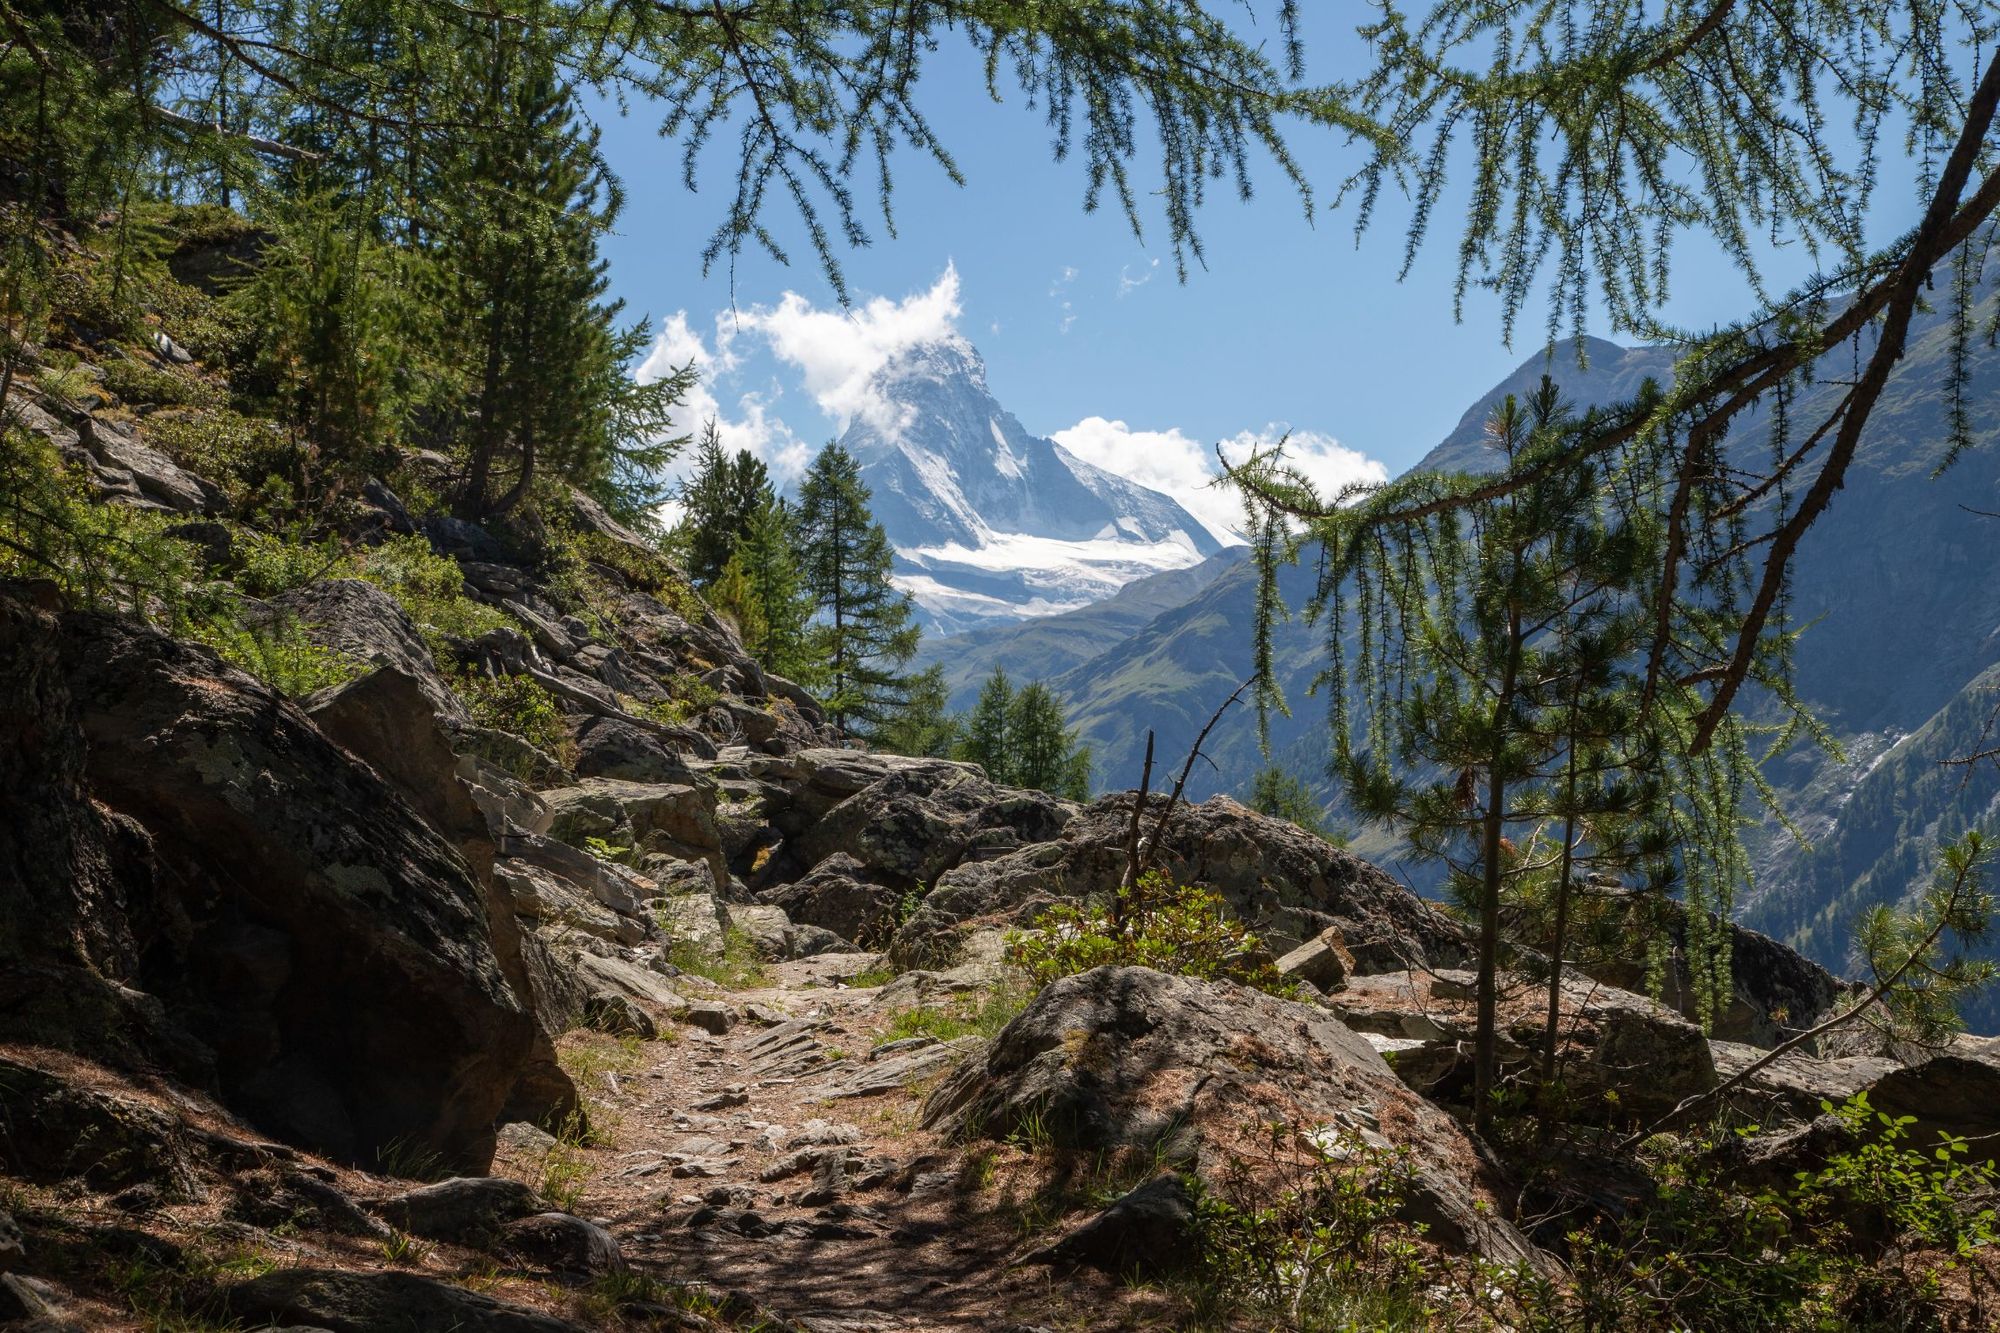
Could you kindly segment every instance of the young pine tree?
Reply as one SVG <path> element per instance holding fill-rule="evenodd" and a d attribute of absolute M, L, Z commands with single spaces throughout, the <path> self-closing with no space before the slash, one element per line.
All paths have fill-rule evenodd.
<path fill-rule="evenodd" d="M 1003 669 L 997 666 L 983 686 L 977 701 L 967 718 L 957 757 L 979 765 L 994 783 L 1005 786 L 1020 786 L 1014 755 L 1009 744 L 1009 726 L 1014 698 L 1013 686 Z"/>
<path fill-rule="evenodd" d="M 827 712 L 836 725 L 868 737 L 887 723 L 905 700 L 909 681 L 900 671 L 916 650 L 920 632 L 908 600 L 891 582 L 891 550 L 886 534 L 869 511 L 870 492 L 860 479 L 857 460 L 837 444 L 829 444 L 816 458 L 801 486 L 793 523 L 802 580 L 813 604 L 815 619 L 808 637 L 824 675 Z"/>
<path fill-rule="evenodd" d="M 1091 762 L 1089 748 L 1077 745 L 1074 733 L 1069 730 L 1061 703 L 1047 686 L 1035 681 L 1014 694 L 1007 712 L 1007 743 L 1012 754 L 1015 784 L 1080 801 L 1088 799 Z"/>
<path fill-rule="evenodd" d="M 678 492 L 685 512 L 677 536 L 686 556 L 687 571 L 698 587 L 706 588 L 715 583 L 732 557 L 748 541 L 758 517 L 778 502 L 766 465 L 747 450 L 739 450 L 733 457 L 724 450 L 714 421 L 708 422 L 697 446 L 696 466 Z"/>
<path fill-rule="evenodd" d="M 1547 378 L 1524 406 L 1510 396 L 1493 414 L 1487 433 L 1508 474 L 1535 478 L 1491 502 L 1401 534 L 1410 545 L 1349 566 L 1365 613 L 1376 616 L 1376 655 L 1363 662 L 1361 691 L 1372 709 L 1362 748 L 1345 726 L 1336 730 L 1336 766 L 1362 812 L 1401 827 L 1415 855 L 1445 864 L 1450 887 L 1476 921 L 1478 985 L 1474 1067 L 1474 1123 L 1488 1129 L 1498 1080 L 1497 1002 L 1504 926 L 1536 889 L 1554 902 L 1552 1005 L 1559 1001 L 1560 958 L 1573 879 L 1586 863 L 1668 877 L 1669 850 L 1703 890 L 1740 871 L 1730 783 L 1684 782 L 1695 793 L 1676 808 L 1663 780 L 1676 714 L 1666 705 L 1641 709 L 1642 645 L 1650 629 L 1661 516 L 1643 504 L 1620 507 L 1591 470 L 1534 469 L 1546 451 L 1560 447 L 1573 417 Z M 1696 959 L 1697 985 L 1727 984 L 1727 957 L 1716 968 Z M 1692 919 L 1714 894 L 1691 895 Z M 1399 694 L 1385 688 L 1396 673 L 1405 677 Z"/>
<path fill-rule="evenodd" d="M 959 744 L 962 733 L 962 720 L 948 709 L 949 691 L 942 666 L 934 665 L 909 678 L 904 703 L 878 732 L 874 740 L 879 747 L 890 752 L 915 757 L 942 758 L 950 756 Z"/>

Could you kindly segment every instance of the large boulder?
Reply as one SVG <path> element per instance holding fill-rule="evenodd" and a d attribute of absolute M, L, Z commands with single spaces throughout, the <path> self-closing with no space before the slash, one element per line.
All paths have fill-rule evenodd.
<path fill-rule="evenodd" d="M 593 839 L 639 856 L 655 854 L 707 866 L 714 890 L 726 891 L 729 876 L 715 814 L 715 791 L 707 782 L 641 783 L 590 777 L 573 786 L 540 792 L 553 814 L 549 835 L 576 847 L 588 847 Z"/>
<path fill-rule="evenodd" d="M 467 712 L 436 666 L 431 650 L 400 605 L 383 590 L 360 579 L 338 579 L 310 583 L 274 598 L 269 605 L 296 619 L 311 640 L 376 666 L 392 668 L 413 679 L 430 703 L 434 713 L 455 724 L 467 720 Z"/>
<path fill-rule="evenodd" d="M 928 760 L 897 767 L 842 801 L 795 835 L 789 849 L 802 864 L 814 864 L 837 852 L 852 857 L 868 868 L 874 878 L 903 890 L 929 887 L 941 873 L 975 855 L 994 856 L 1057 837 L 1073 816 L 1075 807 L 1043 793 L 996 787 L 974 766 Z"/>
<path fill-rule="evenodd" d="M 1154 866 L 1174 881 L 1211 888 L 1280 955 L 1336 926 L 1357 973 L 1378 973 L 1413 966 L 1454 966 L 1470 955 L 1464 930 L 1376 867 L 1285 821 L 1260 815 L 1226 797 L 1218 797 L 1199 805 L 1179 806 L 1168 823 Z M 931 965 L 950 960 L 968 924 L 1024 924 L 1052 900 L 1109 897 L 1125 879 L 1134 796 L 1124 792 L 1100 800 L 1069 820 L 1057 839 L 956 867 L 939 877 L 935 889 L 900 927 L 888 951 L 900 965 Z M 1141 827 L 1149 838 L 1167 800 L 1151 799 Z"/>
<path fill-rule="evenodd" d="M 1670 1111 L 1684 1099 L 1717 1086 L 1716 1060 L 1701 1030 L 1679 1014 L 1643 996 L 1571 976 L 1560 990 L 1558 1075 L 1570 1100 L 1571 1114 L 1587 1121 L 1647 1119 Z M 1356 1031 L 1426 1043 L 1396 1052 L 1395 1070 L 1413 1088 L 1436 1100 L 1464 1102 L 1470 1098 L 1472 1041 L 1476 1032 L 1476 983 L 1473 973 L 1447 970 L 1436 973 L 1380 974 L 1353 978 L 1327 1002 Z M 1499 1055 L 1502 1075 L 1530 1085 L 1539 1084 L 1547 1005 L 1547 987 L 1511 973 L 1498 978 Z"/>
<path fill-rule="evenodd" d="M 1730 999 L 1711 1019 L 1710 1032 L 1715 1039 L 1770 1049 L 1792 1035 L 1815 1025 L 1847 997 L 1852 987 L 1787 945 L 1733 923 L 1727 923 L 1732 984 Z M 1661 1001 L 1690 1019 L 1698 1019 L 1697 992 L 1689 960 L 1687 907 L 1662 895 L 1601 885 L 1585 885 L 1574 909 L 1599 935 L 1636 942 L 1664 934 L 1668 966 L 1657 974 Z M 1647 990 L 1656 970 L 1649 951 L 1631 947 L 1604 959 L 1586 959 L 1580 966 L 1597 980 L 1630 991 Z M 1849 1054 L 1830 1050 L 1819 1054 Z"/>
<path fill-rule="evenodd" d="M 509 985 L 495 952 L 484 889 L 464 859 L 382 776 L 327 739 L 295 705 L 209 654 L 112 616 L 77 614 L 62 617 L 56 645 L 88 751 L 84 774 L 92 798 L 143 827 L 170 873 L 155 880 L 127 986 L 150 993 L 215 1052 L 215 1082 L 231 1105 L 273 1132 L 347 1159 L 371 1162 L 392 1145 L 436 1154 L 449 1163 L 481 1167 L 490 1156 L 493 1118 L 510 1102 L 538 1044 L 534 1018 Z"/>
<path fill-rule="evenodd" d="M 1407 1206 L 1435 1240 L 1503 1262 L 1535 1258 L 1535 1251 L 1503 1216 L 1497 1175 L 1457 1123 L 1402 1084 L 1370 1044 L 1327 1011 L 1225 982 L 1202 981 L 1126 967 L 1097 969 L 1049 984 L 994 1040 L 984 1058 L 967 1061 L 927 1099 L 924 1122 L 965 1136 L 1001 1139 L 1030 1130 L 1053 1147 L 1093 1154 L 1138 1153 L 1176 1164 L 1212 1185 L 1240 1188 L 1243 1174 L 1275 1165 L 1269 1126 L 1280 1121 L 1302 1137 L 1333 1152 L 1407 1150 L 1413 1174 Z"/>
<path fill-rule="evenodd" d="M 2000 1043 L 1967 1043 L 1912 1064 L 1887 1070 L 1867 1088 L 1870 1104 L 1883 1114 L 1915 1117 L 1910 1143 L 1925 1152 L 1935 1146 L 1939 1133 L 1973 1140 L 1974 1156 L 2000 1161 L 2000 1052 L 1991 1049 Z"/>
<path fill-rule="evenodd" d="M 704 737 L 688 728 L 656 728 L 618 717 L 592 717 L 580 724 L 575 734 L 578 755 L 573 766 L 578 777 L 601 777 L 639 783 L 690 783 L 694 780 L 686 758 L 690 755 L 711 760 L 716 750 Z"/>
<path fill-rule="evenodd" d="M 864 864 L 843 852 L 827 857 L 802 878 L 767 891 L 764 901 L 783 910 L 791 920 L 822 928 L 865 947 L 885 943 L 897 927 L 904 892 L 875 878 Z"/>

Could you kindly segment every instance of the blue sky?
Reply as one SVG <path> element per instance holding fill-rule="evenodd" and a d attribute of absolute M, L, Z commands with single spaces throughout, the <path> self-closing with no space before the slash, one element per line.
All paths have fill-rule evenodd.
<path fill-rule="evenodd" d="M 947 41 L 921 91 L 935 126 L 969 178 L 963 189 L 909 152 L 899 158 L 896 238 L 874 223 L 875 244 L 844 256 L 856 310 L 843 316 L 792 215 L 776 209 L 768 219 L 795 259 L 791 268 L 746 251 L 731 274 L 725 263 L 703 276 L 700 251 L 728 201 L 728 141 L 711 155 L 701 192 L 689 194 L 681 179 L 678 145 L 660 139 L 647 112 L 605 120 L 605 147 L 629 194 L 617 234 L 605 242 L 615 291 L 635 311 L 673 322 L 658 360 L 703 356 L 710 375 L 693 413 L 718 413 L 736 441 L 765 452 L 785 475 L 846 423 L 854 377 L 866 371 L 865 347 L 948 323 L 984 353 L 994 394 L 1033 432 L 1096 447 L 1109 465 L 1148 460 L 1184 470 L 1218 441 L 1290 428 L 1321 453 L 1330 476 L 1361 468 L 1357 454 L 1392 473 L 1407 467 L 1450 430 L 1469 403 L 1540 347 L 1541 312 L 1529 311 L 1512 349 L 1503 345 L 1496 301 L 1473 293 L 1463 324 L 1452 320 L 1453 234 L 1444 226 L 1407 280 L 1397 282 L 1406 211 L 1393 201 L 1356 248 L 1350 213 L 1323 213 L 1310 222 L 1276 171 L 1258 173 L 1259 196 L 1246 205 L 1220 189 L 1200 219 L 1208 262 L 1178 283 L 1160 217 L 1147 215 L 1148 236 L 1137 240 L 1116 211 L 1082 212 L 1083 170 L 1051 161 L 1048 131 L 1017 95 L 1003 106 L 989 100 L 972 61 Z M 1718 256 L 1690 243 L 1678 249 L 1673 320 L 1694 327 L 1737 318 L 1754 304 L 1743 279 Z M 1357 158 L 1330 135 L 1294 144 L 1325 195 Z M 1322 77 L 1354 47 L 1332 32 L 1310 34 Z M 1773 272 L 1781 288 L 1805 273 L 1803 262 L 1777 255 Z M 1878 243 L 1914 220 L 1881 212 Z"/>

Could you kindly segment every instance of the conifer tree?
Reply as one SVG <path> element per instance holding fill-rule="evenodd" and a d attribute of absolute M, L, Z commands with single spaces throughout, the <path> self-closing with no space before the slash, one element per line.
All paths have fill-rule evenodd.
<path fill-rule="evenodd" d="M 909 600 L 891 582 L 892 556 L 888 538 L 869 510 L 870 495 L 853 455 L 837 444 L 828 444 L 816 458 L 801 485 L 793 524 L 802 580 L 815 608 L 815 621 L 808 638 L 825 671 L 827 711 L 837 725 L 867 736 L 886 724 L 905 698 L 908 682 L 899 670 L 916 651 L 920 629 L 913 619 Z"/>
<path fill-rule="evenodd" d="M 750 537 L 758 516 L 776 504 L 777 497 L 764 463 L 747 450 L 740 450 L 732 457 L 723 449 L 715 422 L 708 422 L 698 442 L 694 468 L 680 488 L 678 497 L 684 509 L 680 539 L 689 575 L 699 587 L 707 587 L 719 578 L 726 563 Z"/>
<path fill-rule="evenodd" d="M 934 665 L 908 678 L 904 703 L 878 732 L 874 741 L 879 747 L 892 753 L 925 758 L 947 758 L 958 747 L 962 733 L 962 720 L 949 710 L 949 691 L 942 665 Z"/>
<path fill-rule="evenodd" d="M 1275 765 L 1261 769 L 1253 780 L 1248 805 L 1259 813 L 1286 820 L 1315 835 L 1333 841 L 1326 827 L 1321 805 L 1304 782 L 1294 773 Z"/>
<path fill-rule="evenodd" d="M 1013 686 L 1003 669 L 997 666 L 982 686 L 979 696 L 966 721 L 959 757 L 980 766 L 994 783 L 1005 786 L 1020 785 L 1014 755 L 1009 743 L 1009 729 L 1014 697 Z"/>
<path fill-rule="evenodd" d="M 1088 799 L 1091 761 L 1088 747 L 1079 746 L 1067 723 L 1063 707 L 1052 691 L 1040 682 L 1032 682 L 1014 694 L 1007 711 L 1007 743 L 1012 757 L 1013 783 L 1079 801 Z"/>
<path fill-rule="evenodd" d="M 1585 469 L 1551 469 L 1545 461 L 1595 422 L 1575 417 L 1547 377 L 1524 405 L 1510 396 L 1494 412 L 1487 431 L 1505 477 L 1533 478 L 1484 502 L 1421 524 L 1376 524 L 1371 503 L 1397 510 L 1421 495 L 1480 480 L 1414 476 L 1313 529 L 1328 545 L 1321 609 L 1338 626 L 1358 615 L 1366 626 L 1352 677 L 1340 639 L 1332 636 L 1335 768 L 1363 813 L 1401 828 L 1415 856 L 1440 862 L 1476 921 L 1478 981 L 1474 1121 L 1487 1128 L 1497 1081 L 1497 1003 L 1505 915 L 1551 876 L 1557 919 L 1551 1004 L 1559 999 L 1561 937 L 1573 878 L 1583 864 L 1644 871 L 1654 883 L 1681 882 L 1694 919 L 1724 914 L 1745 867 L 1736 834 L 1736 799 L 1750 780 L 1739 743 L 1707 757 L 1692 752 L 1686 700 L 1663 695 L 1645 708 L 1645 655 L 1660 601 L 1659 545 L 1666 537 L 1666 517 Z M 1727 993 L 1726 931 L 1692 940 L 1698 996 Z"/>

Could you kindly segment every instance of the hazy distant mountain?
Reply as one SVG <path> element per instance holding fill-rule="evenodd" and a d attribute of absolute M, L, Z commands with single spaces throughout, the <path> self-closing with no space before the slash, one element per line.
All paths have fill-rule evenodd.
<path fill-rule="evenodd" d="M 2000 577 L 1994 576 L 2000 521 L 1966 512 L 2000 508 L 2000 351 L 1975 339 L 1966 394 L 1979 447 L 1934 480 L 1944 450 L 1949 342 L 1948 314 L 1922 316 L 1907 355 L 1878 406 L 1844 488 L 1799 550 L 1792 595 L 1795 622 L 1811 622 L 1797 653 L 1799 689 L 1847 749 L 1845 763 L 1801 746 L 1766 767 L 1811 845 L 1803 847 L 1771 821 L 1752 831 L 1756 884 L 1739 909 L 1747 924 L 1791 940 L 1825 963 L 1845 966 L 1857 913 L 1874 902 L 1901 898 L 1928 880 L 1935 836 L 1996 822 L 2000 769 L 1942 768 L 1938 761 L 2000 740 Z M 1102 786 L 1131 785 L 1148 726 L 1176 763 L 1203 720 L 1250 670 L 1252 577 L 1239 565 L 1121 642 L 1066 670 L 1056 681 L 1096 756 Z M 1671 353 L 1591 341 L 1584 371 L 1566 345 L 1551 364 L 1534 357 L 1476 405 L 1421 466 L 1484 467 L 1479 426 L 1499 395 L 1532 387 L 1546 366 L 1580 406 L 1631 394 L 1645 377 L 1671 374 Z M 1327 751 L 1324 704 L 1306 693 L 1325 662 L 1324 627 L 1292 623 L 1280 632 L 1278 663 L 1294 716 L 1274 719 L 1273 742 L 1281 761 L 1317 780 Z M 1199 769 L 1192 784 L 1198 794 L 1243 789 L 1262 762 L 1248 712 L 1226 725 L 1211 746 L 1217 769 Z M 1768 415 L 1745 415 L 1733 447 L 1760 458 L 1770 450 Z M 1831 382 L 1801 392 L 1794 419 L 1806 420 L 1844 390 Z M 1378 831 L 1359 830 L 1363 851 L 1393 855 L 1394 839 Z M 1310 590 L 1310 571 L 1293 569 L 1284 579 L 1293 606 Z M 1853 351 L 1830 352 L 1829 379 L 1847 373 Z M 1988 291 L 1976 320 L 1991 318 L 1998 298 Z M 2000 1021 L 2000 1001 L 1980 1012 L 1985 1027 Z M 1339 793 L 1319 778 L 1340 823 Z"/>
<path fill-rule="evenodd" d="M 924 344 L 900 355 L 874 380 L 872 408 L 858 415 L 841 441 L 860 462 L 863 479 L 873 492 L 873 508 L 896 549 L 898 583 L 912 594 L 929 633 L 947 633 L 1082 608 L 1147 575 L 1194 566 L 1222 549 L 1223 543 L 1173 498 L 1091 465 L 1050 440 L 1030 435 L 991 395 L 978 351 L 961 339 Z"/>
<path fill-rule="evenodd" d="M 1071 669 L 1128 640 L 1160 614 L 1186 603 L 1211 583 L 1240 567 L 1248 559 L 1248 547 L 1232 546 L 1194 566 L 1146 576 L 1123 586 L 1111 597 L 1076 610 L 944 637 L 925 637 L 914 666 L 942 665 L 954 708 L 968 708 L 995 667 L 1018 681 L 1044 680 Z"/>

